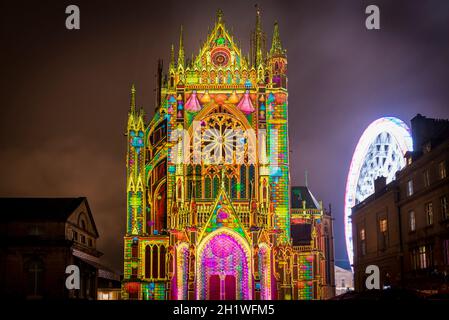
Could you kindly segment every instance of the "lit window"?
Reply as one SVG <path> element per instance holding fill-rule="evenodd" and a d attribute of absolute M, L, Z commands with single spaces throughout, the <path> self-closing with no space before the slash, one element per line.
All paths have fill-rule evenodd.
<path fill-rule="evenodd" d="M 366 238 L 365 229 L 363 228 L 361 229 L 360 230 L 360 252 L 363 257 L 366 253 Z"/>
<path fill-rule="evenodd" d="M 363 240 L 361 241 L 365 240 L 365 229 L 364 228 L 360 230 L 360 240 Z"/>
<path fill-rule="evenodd" d="M 446 171 L 446 166 L 445 161 L 441 161 L 438 166 L 439 176 L 440 179 L 442 179 L 446 178 L 447 174 Z"/>
<path fill-rule="evenodd" d="M 424 246 L 420 246 L 419 249 L 419 265 L 420 269 L 423 269 L 427 267 L 426 251 L 426 247 Z"/>
<path fill-rule="evenodd" d="M 407 196 L 412 196 L 414 191 L 413 188 L 413 180 L 409 180 L 407 183 Z"/>
<path fill-rule="evenodd" d="M 449 219 L 449 208 L 447 198 L 447 196 L 444 196 L 440 198 L 441 208 L 442 217 L 444 220 Z"/>
<path fill-rule="evenodd" d="M 380 221 L 379 225 L 380 227 L 380 232 L 384 233 L 387 232 L 387 220 L 386 218 L 382 218 Z"/>
<path fill-rule="evenodd" d="M 409 214 L 409 225 L 410 231 L 415 231 L 416 229 L 416 220 L 415 213 L 414 211 L 410 211 Z"/>
<path fill-rule="evenodd" d="M 426 170 L 423 172 L 424 186 L 427 187 L 430 185 L 430 181 L 429 172 L 430 171 Z"/>
<path fill-rule="evenodd" d="M 387 236 L 388 238 L 387 231 L 388 227 L 387 218 L 383 218 L 379 220 L 379 229 L 380 233 L 379 238 L 379 246 L 380 250 L 386 250 L 387 246 Z"/>
<path fill-rule="evenodd" d="M 432 225 L 433 223 L 433 206 L 431 202 L 430 202 L 425 205 L 425 209 L 427 221 L 427 225 Z"/>

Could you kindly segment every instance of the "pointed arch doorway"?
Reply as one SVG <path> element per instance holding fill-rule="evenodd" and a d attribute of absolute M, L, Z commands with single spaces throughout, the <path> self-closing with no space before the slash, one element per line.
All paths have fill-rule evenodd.
<path fill-rule="evenodd" d="M 196 262 L 197 274 L 196 289 L 197 300 L 248 300 L 252 299 L 251 257 L 251 252 L 249 244 L 244 238 L 234 231 L 227 228 L 221 228 L 209 234 L 203 239 L 198 247 L 198 258 Z"/>

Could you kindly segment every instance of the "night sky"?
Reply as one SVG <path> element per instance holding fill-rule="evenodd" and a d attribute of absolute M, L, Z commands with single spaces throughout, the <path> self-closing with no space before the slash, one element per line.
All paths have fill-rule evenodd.
<path fill-rule="evenodd" d="M 100 234 L 99 249 L 105 253 L 104 262 L 118 270 L 122 269 L 123 244 L 122 239 L 125 229 L 125 164 L 126 140 L 124 136 L 131 84 L 136 83 L 138 105 L 144 106 L 149 119 L 153 112 L 156 64 L 158 58 L 163 58 L 167 68 L 171 42 L 178 45 L 179 25 L 184 24 L 186 58 L 198 52 L 200 42 L 207 37 L 208 28 L 212 28 L 218 7 L 224 11 L 224 20 L 245 53 L 249 51 L 249 34 L 255 23 L 255 1 L 107 1 L 2 1 L 0 5 L 1 40 L 0 175 L 0 196 L 87 196 Z M 304 1 L 257 1 L 261 9 L 263 27 L 270 45 L 274 21 L 278 20 L 283 44 L 288 51 L 289 74 L 289 111 L 292 185 L 304 184 L 304 170 L 308 171 L 309 186 L 317 198 L 331 204 L 335 222 L 336 264 L 344 264 L 346 257 L 343 224 L 344 190 L 352 154 L 363 129 L 381 116 L 396 116 L 408 123 L 417 113 L 436 118 L 449 118 L 449 0 L 421 1 L 417 0 L 363 1 L 308 0 Z M 368 31 L 365 27 L 365 7 L 370 4 L 379 5 L 381 12 L 381 31 Z M 81 30 L 66 30 L 65 25 L 65 7 L 71 4 L 79 5 L 81 13 Z"/>

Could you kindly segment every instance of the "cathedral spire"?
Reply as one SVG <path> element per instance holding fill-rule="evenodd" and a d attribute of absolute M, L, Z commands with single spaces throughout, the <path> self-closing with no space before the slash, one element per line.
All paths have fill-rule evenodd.
<path fill-rule="evenodd" d="M 277 21 L 276 21 L 274 25 L 274 29 L 273 33 L 272 44 L 270 51 L 270 54 L 273 55 L 275 54 L 280 55 L 284 54 L 284 50 L 283 50 L 280 38 L 279 31 L 279 27 Z"/>
<path fill-rule="evenodd" d="M 184 69 L 185 65 L 184 47 L 183 44 L 183 27 L 181 24 L 180 33 L 179 45 L 178 60 L 178 68 L 182 66 Z"/>
<path fill-rule="evenodd" d="M 223 23 L 223 11 L 220 9 L 218 9 L 216 15 L 218 24 L 219 23 Z"/>
<path fill-rule="evenodd" d="M 254 34 L 254 59 L 255 67 L 257 68 L 263 61 L 263 54 L 262 50 L 263 42 L 263 33 L 261 23 L 261 13 L 260 9 L 258 5 L 256 5 L 256 24 Z"/>
<path fill-rule="evenodd" d="M 135 92 L 136 94 L 135 86 L 136 85 L 132 84 L 131 89 L 131 98 L 130 109 L 132 114 L 136 113 L 135 112 L 136 107 L 135 98 Z"/>
<path fill-rule="evenodd" d="M 170 56 L 170 62 L 169 69 L 172 70 L 175 68 L 175 63 L 174 50 L 174 46 L 172 43 L 171 47 Z"/>

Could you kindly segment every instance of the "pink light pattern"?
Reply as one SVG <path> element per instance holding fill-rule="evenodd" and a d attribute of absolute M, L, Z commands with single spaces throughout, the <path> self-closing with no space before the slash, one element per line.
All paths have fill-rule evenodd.
<path fill-rule="evenodd" d="M 211 238 L 205 245 L 199 257 L 200 261 L 199 268 L 199 279 L 200 285 L 198 294 L 198 298 L 203 300 L 208 298 L 210 289 L 218 289 L 209 287 L 211 276 L 218 275 L 223 278 L 228 275 L 236 278 L 236 294 L 235 296 L 237 300 L 244 300 L 251 299 L 251 289 L 248 284 L 249 270 L 247 249 L 243 247 L 241 243 L 234 237 L 226 233 L 219 233 Z"/>
<path fill-rule="evenodd" d="M 193 91 L 191 95 L 188 99 L 185 105 L 185 110 L 188 111 L 193 112 L 197 112 L 201 110 L 201 106 L 199 101 L 197 95 L 196 91 Z"/>
<path fill-rule="evenodd" d="M 246 114 L 249 114 L 255 111 L 254 105 L 253 107 L 249 94 L 249 91 L 247 90 L 244 95 L 240 101 L 237 106 L 240 110 Z"/>

